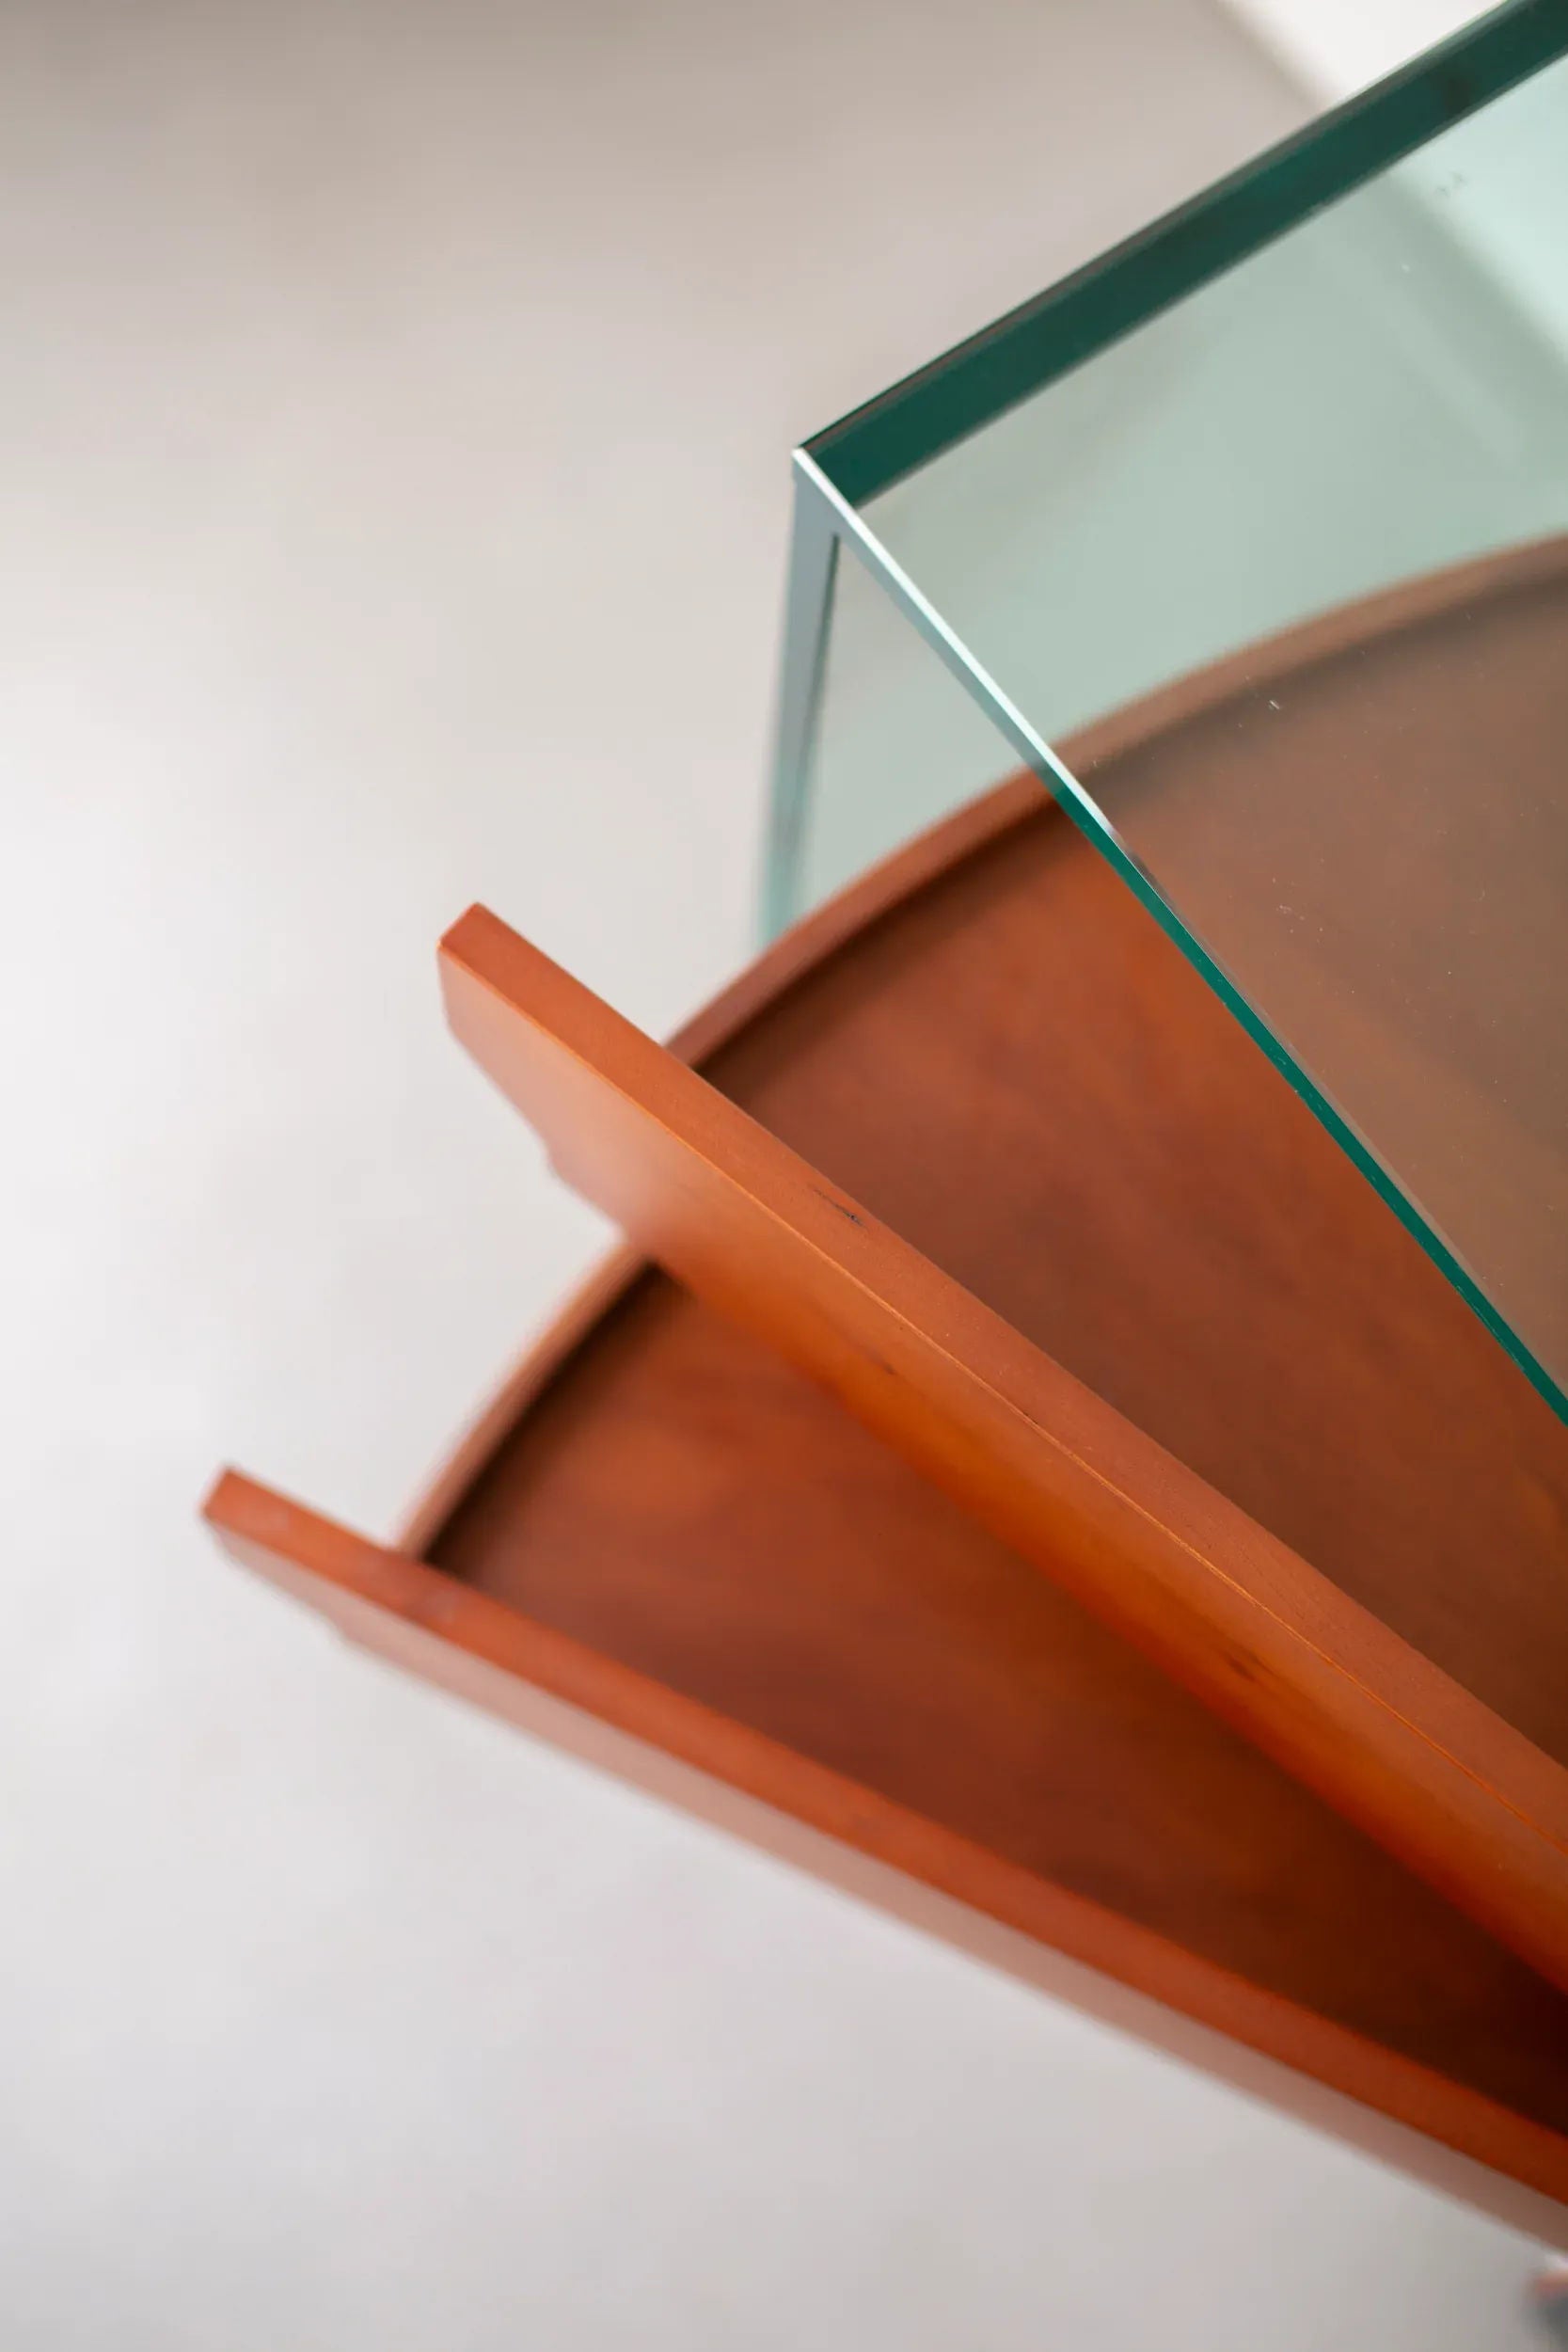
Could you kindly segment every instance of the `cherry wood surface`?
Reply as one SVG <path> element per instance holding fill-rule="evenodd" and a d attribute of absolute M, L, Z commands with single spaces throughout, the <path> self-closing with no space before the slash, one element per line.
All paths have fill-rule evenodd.
<path fill-rule="evenodd" d="M 391 1661 L 834 1881 L 1551 2242 L 1568 2245 L 1568 2001 L 1141 1661 L 759 1344 L 651 1273 L 636 1280 L 569 1375 L 552 1385 L 437 1545 L 451 1570 L 381 1549 L 232 1472 L 218 1480 L 206 1514 L 232 1553 Z"/>
<path fill-rule="evenodd" d="M 1568 1431 L 1145 912 L 1042 795 L 992 795 L 1003 829 L 816 967 L 702 1066 L 712 1084 L 1548 1755 L 1568 1764 Z"/>
<path fill-rule="evenodd" d="M 1568 1386 L 1568 534 L 1428 574 L 1297 626 L 1125 708 L 1076 768 L 1198 934 L 1219 946 L 1228 969 L 1481 1276 L 1493 1300 Z"/>
<path fill-rule="evenodd" d="M 963 1509 L 762 1342 L 623 1249 L 564 1313 L 457 1451 L 416 1513 L 400 1557 L 230 1475 L 208 1505 L 230 1548 L 382 1652 L 1236 2079 L 1544 2235 L 1568 2239 L 1568 2000 L 1084 1608 Z M 1372 1661 L 1428 1703 L 1440 1753 L 1481 1761 L 1465 1876 L 1491 1848 L 1500 1775 L 1549 1828 L 1568 1743 L 1568 1435 L 1144 913 L 1026 778 L 982 798 L 787 934 L 676 1041 L 677 1050 L 820 1184 L 813 1248 L 843 1277 L 864 1232 L 911 1252 L 1072 1379 L 1053 1394 L 1117 1417 L 1141 1466 L 1150 1444 L 1237 1517 L 1322 1586 L 1310 1630 L 1372 1624 Z M 1357 630 L 1340 615 L 1090 729 L 1068 753 L 1107 797 L 1187 790 L 1258 683 L 1333 666 Z M 1379 603 L 1362 634 L 1444 624 L 1453 582 Z M 1374 1074 L 1408 1064 L 1369 993 L 1341 1018 Z M 1473 1059 L 1449 1034 L 1441 1056 L 1459 1117 Z"/>
<path fill-rule="evenodd" d="M 1468 2079 L 1542 2120 L 1568 2128 L 1568 2004 L 1010 1550 L 769 1350 L 665 1279 L 645 1275 L 493 1464 L 433 1550 L 435 1564 L 678 1689 L 1216 1962 Z"/>
<path fill-rule="evenodd" d="M 486 912 L 474 909 L 443 942 L 443 980 L 453 1030 L 546 1137 L 559 1168 L 665 1268 L 817 1379 L 984 1522 L 1559 1982 L 1568 1980 L 1568 1773 L 1059 1366 L 855 1200 Z"/>

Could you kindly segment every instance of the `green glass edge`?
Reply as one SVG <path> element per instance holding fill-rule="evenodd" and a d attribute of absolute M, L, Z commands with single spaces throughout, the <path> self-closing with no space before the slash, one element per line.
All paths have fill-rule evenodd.
<path fill-rule="evenodd" d="M 833 619 L 839 540 L 834 519 L 809 479 L 798 468 L 794 473 L 793 515 L 785 596 L 784 646 L 774 720 L 774 771 L 762 875 L 762 936 L 767 942 L 784 930 L 797 914 L 805 829 L 829 641 Z"/>
<path fill-rule="evenodd" d="M 1284 141 L 828 427 L 804 444 L 815 464 L 852 505 L 860 505 L 1043 387 L 1568 51 L 1568 0 L 1507 0 L 1505 4 Z"/>
<path fill-rule="evenodd" d="M 795 453 L 799 517 L 813 501 L 825 508 L 836 536 L 847 544 L 1094 847 L 1109 863 L 1372 1186 L 1559 1418 L 1568 1421 L 1568 1394 L 1489 1299 L 1480 1282 L 1382 1162 L 1370 1144 L 1301 1065 L 1221 963 L 1188 927 L 1088 793 L 967 648 L 805 449 Z"/>

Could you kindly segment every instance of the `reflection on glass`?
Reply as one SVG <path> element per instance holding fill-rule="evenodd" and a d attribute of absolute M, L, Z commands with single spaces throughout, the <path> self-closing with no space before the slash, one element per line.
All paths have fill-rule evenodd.
<path fill-rule="evenodd" d="M 979 705 L 992 683 L 1048 742 L 1137 698 L 1164 695 L 1163 726 L 1101 810 L 1166 902 L 1171 927 L 1231 977 L 1261 1035 L 1364 1143 L 1383 1188 L 1433 1250 L 1560 1407 L 1568 1373 L 1568 84 L 1560 57 L 1373 178 L 863 499 L 866 530 L 959 641 Z M 844 555 L 813 784 L 811 894 L 994 776 L 952 717 L 927 718 L 936 659 Z M 833 478 L 834 435 L 816 460 Z"/>
<path fill-rule="evenodd" d="M 902 617 L 880 584 L 847 549 L 840 554 L 834 585 L 810 789 L 805 798 L 797 889 L 804 905 L 816 904 L 921 831 L 1019 770 L 1018 758 L 980 707 Z"/>

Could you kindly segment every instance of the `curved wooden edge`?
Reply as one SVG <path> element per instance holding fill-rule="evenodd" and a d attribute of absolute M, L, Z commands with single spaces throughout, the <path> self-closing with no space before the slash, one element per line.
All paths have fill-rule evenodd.
<path fill-rule="evenodd" d="M 418 1559 L 430 1549 L 462 1500 L 514 1429 L 576 1349 L 585 1341 L 646 1266 L 646 1259 L 636 1249 L 623 1245 L 609 1253 L 545 1325 L 482 1410 L 465 1429 L 435 1475 L 428 1481 L 400 1529 L 394 1543 L 397 1550 Z"/>
<path fill-rule="evenodd" d="M 820 1384 L 978 1518 L 1332 1804 L 1560 1986 L 1568 1987 L 1568 1772 L 1079 1382 L 747 1116 L 484 910 L 474 909 L 443 942 L 443 984 L 452 1030 L 542 1135 L 562 1172 L 673 1275 Z"/>
<path fill-rule="evenodd" d="M 1062 762 L 1080 779 L 1101 761 L 1118 756 L 1246 691 L 1261 692 L 1340 654 L 1354 651 L 1481 603 L 1568 579 L 1568 533 L 1560 533 L 1462 561 L 1335 606 L 1257 640 L 1144 694 L 1078 730 L 1058 746 Z"/>
<path fill-rule="evenodd" d="M 208 1495 L 203 1514 L 231 1555 L 331 1619 L 349 1638 L 546 1740 L 1161 2049 L 1551 2245 L 1568 2249 L 1568 2140 L 1478 2092 L 1240 1978 L 1101 1906 L 1053 1885 L 912 1812 L 420 1562 L 378 1547 L 230 1470 Z"/>
<path fill-rule="evenodd" d="M 1063 739 L 1059 755 L 1071 772 L 1083 774 L 1245 689 L 1271 684 L 1362 642 L 1396 633 L 1482 598 L 1527 589 L 1568 575 L 1568 534 L 1560 534 L 1452 565 L 1337 607 L 1255 643 L 1112 712 Z M 928 827 L 789 927 L 668 1041 L 671 1054 L 699 1068 L 806 975 L 885 914 L 1018 826 L 1057 806 L 1034 772 L 1022 769 Z M 611 1252 L 549 1319 L 449 1453 L 410 1510 L 396 1538 L 400 1549 L 417 1556 L 431 1547 L 464 1494 L 531 1405 L 646 1263 L 640 1252 L 623 1247 Z"/>
<path fill-rule="evenodd" d="M 671 1039 L 666 1050 L 689 1066 L 698 1067 L 806 975 L 887 913 L 1013 828 L 1057 806 L 1034 772 L 1023 769 L 926 829 L 787 929 Z"/>
<path fill-rule="evenodd" d="M 698 1069 L 800 980 L 884 914 L 1016 826 L 1055 807 L 1033 772 L 1022 771 L 930 827 L 787 930 L 674 1034 L 665 1050 Z M 419 1558 L 433 1547 L 457 1505 L 520 1419 L 649 1263 L 641 1251 L 623 1246 L 610 1252 L 547 1320 L 428 1480 L 398 1531 L 396 1549 Z"/>

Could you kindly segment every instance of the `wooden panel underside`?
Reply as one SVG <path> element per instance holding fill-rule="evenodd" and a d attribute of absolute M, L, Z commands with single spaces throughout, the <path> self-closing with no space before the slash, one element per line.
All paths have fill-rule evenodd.
<path fill-rule="evenodd" d="M 433 1561 L 457 1577 L 1141 1927 L 1546 2124 L 1568 2132 L 1568 2000 L 1465 1920 L 951 1503 L 797 1373 L 660 1276 L 645 1275 L 521 1424 L 434 1547 Z"/>
<path fill-rule="evenodd" d="M 1568 1764 L 1568 1431 L 1142 908 L 1036 788 L 992 795 L 999 830 L 792 984 L 700 1066 L 713 1085 L 1547 1754 Z"/>
<path fill-rule="evenodd" d="M 1557 536 L 1419 578 L 1284 632 L 1125 711 L 1075 768 L 1199 935 L 1221 946 L 1227 967 L 1481 1274 L 1494 1302 L 1560 1378 L 1568 1361 L 1568 957 L 1563 933 L 1568 897 L 1568 536 Z"/>
<path fill-rule="evenodd" d="M 1556 2199 L 1568 2198 L 1568 2003 L 969 1520 L 794 1372 L 657 1275 L 610 1276 L 591 1313 L 565 1323 L 445 1478 L 420 1528 L 436 1572 L 342 1538 L 291 1583 L 388 1653 L 495 1703 L 526 1720 L 535 1683 L 669 1751 L 984 1913 Z M 683 1041 L 713 1084 L 1546 1752 L 1568 1758 L 1568 1460 L 1562 1429 L 1159 932 L 1030 786 L 970 810 L 779 945 Z M 1118 718 L 1069 750 L 1101 791 L 1158 787 L 1164 730 L 1183 760 L 1224 701 L 1207 685 Z M 584 1645 L 565 1677 L 547 1648 L 550 1627 Z M 1527 2228 L 1552 2225 L 1481 2194 Z"/>
<path fill-rule="evenodd" d="M 545 1136 L 562 1172 L 672 1273 L 819 1381 L 983 1522 L 1558 1982 L 1568 1980 L 1568 1774 L 1053 1361 L 859 1204 L 483 910 L 473 910 L 443 942 L 443 983 L 455 1033 Z"/>
<path fill-rule="evenodd" d="M 1551 1756 L 1568 1765 L 1568 1434 L 1152 922 L 1027 780 L 987 796 L 800 926 L 675 1042 L 713 1085 Z M 1167 852 L 1193 837 L 1236 898 L 1270 912 L 1243 826 L 1211 843 L 1197 803 L 1215 757 L 1241 758 L 1274 811 L 1296 807 L 1305 840 L 1334 831 L 1339 899 L 1373 891 L 1400 1005 L 1424 1018 L 1422 1071 L 1465 1074 L 1504 1049 L 1529 1056 L 1490 1110 L 1522 1127 L 1568 1120 L 1560 1023 L 1527 1016 L 1561 992 L 1568 961 L 1548 920 L 1564 836 L 1544 827 L 1568 660 L 1568 538 L 1437 573 L 1296 628 L 1084 731 L 1063 752 L 1114 808 L 1134 803 Z M 1395 872 L 1363 873 L 1354 797 L 1399 787 L 1418 819 Z M 1438 954 L 1476 856 L 1505 854 L 1514 888 Z M 1466 1128 L 1458 1098 L 1440 1089 L 1449 1152 L 1479 1174 L 1498 1162 Z M 1354 1039 L 1379 1084 L 1402 1046 L 1364 1021 Z M 1388 979 L 1354 964 L 1341 1013 L 1380 1005 Z M 1378 930 L 1342 925 L 1315 966 L 1339 970 Z M 1549 1263 L 1532 1267 L 1536 1288 L 1566 1279 L 1560 1223 Z M 1422 995 L 1420 975 L 1459 960 L 1452 986 Z"/>
<path fill-rule="evenodd" d="M 710 1492 L 717 1513 L 755 1494 L 764 1510 L 750 1554 L 766 1571 L 775 1533 L 792 1548 L 827 1539 L 800 1606 L 772 1612 L 785 1683 L 824 1682 L 846 1705 L 818 1722 L 830 1747 L 854 1719 L 858 1780 L 816 1760 L 811 1740 L 780 1740 L 617 1654 L 636 1643 L 646 1582 L 628 1564 L 629 1613 L 601 1573 L 591 1573 L 584 1614 L 610 1610 L 617 1648 L 601 1649 L 422 1562 L 385 1551 L 232 1473 L 219 1479 L 207 1512 L 230 1550 L 387 1658 L 887 1908 L 1548 2241 L 1568 2245 L 1568 2142 L 1558 2121 L 1564 2106 L 1564 2000 L 1284 1783 L 1282 1809 L 1244 1802 L 1261 1764 L 1249 1751 L 1200 1760 L 1218 1727 L 1197 1714 L 1198 1769 L 1161 1794 L 1161 1753 L 1181 1772 L 1180 1741 L 1161 1741 L 1170 1691 L 1063 1602 L 1029 1641 L 1033 1614 L 1051 1590 L 1005 1552 L 999 1589 L 974 1559 L 965 1595 L 948 1593 L 947 1536 L 971 1554 L 973 1525 L 933 1526 L 930 1493 L 812 1390 L 655 1277 L 639 1289 L 587 1356 L 614 1380 L 620 1343 L 696 1414 L 688 1439 L 709 1470 L 712 1437 L 736 1437 L 734 1489 Z M 890 1537 L 905 1528 L 916 1595 L 912 1643 L 899 1638 L 888 1670 L 844 1679 L 845 1632 L 881 1634 L 885 1610 L 852 1578 L 847 1613 L 828 1587 L 847 1550 L 832 1490 L 800 1474 L 831 1429 L 821 1467 L 863 1510 L 891 1473 Z M 884 1792 L 879 1780 L 941 1782 L 943 1737 L 957 1725 L 957 1820 L 1015 1819 L 1025 1851 L 1060 1851 L 1060 1878 L 989 1844 Z M 570 1438 L 545 1437 L 565 1472 L 567 1521 L 645 1465 L 600 1443 L 608 1425 L 629 1425 L 612 1395 L 581 1399 L 584 1486 L 573 1495 Z M 694 1622 L 721 1684 L 736 1692 L 741 1651 L 734 1644 L 735 1552 L 726 1550 Z M 1140 1884 L 1159 1917 L 1232 1917 L 1254 1963 L 1243 1974 L 1137 1917 Z M 753 1646 L 748 1712 L 789 1720 L 768 1656 Z M 721 1558 L 691 1516 L 659 1509 L 655 1525 L 678 1539 L 683 1518 L 700 1576 Z M 1320 2008 L 1294 1995 L 1303 1951 L 1320 1951 L 1330 1998 Z M 1132 1894 L 1125 1909 L 1073 1891 L 1085 1862 L 1090 1881 Z M 910 1618 L 895 1570 L 882 1588 L 901 1626 Z M 624 1488 L 620 1502 L 641 1558 L 645 1530 Z M 983 1703 L 1001 1690 L 1005 1723 L 993 1742 Z M 649 1436 L 663 1451 L 672 1417 L 658 1406 Z M 614 1539 L 614 1513 L 589 1519 L 591 1533 Z M 1178 1892 L 1196 1857 L 1196 1905 Z M 795 1506 L 821 1492 L 829 1503 L 800 1518 Z M 646 1300 L 655 1328 L 628 1330 Z M 531 1535 L 549 1542 L 547 1503 Z M 1140 1828 L 1172 1849 L 1165 1867 Z M 987 1664 L 1006 1652 L 1000 1687 Z"/>

